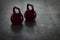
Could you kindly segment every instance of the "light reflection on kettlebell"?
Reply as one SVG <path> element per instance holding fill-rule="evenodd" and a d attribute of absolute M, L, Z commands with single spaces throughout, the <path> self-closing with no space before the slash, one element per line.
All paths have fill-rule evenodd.
<path fill-rule="evenodd" d="M 18 25 L 22 24 L 23 20 L 23 15 L 21 13 L 20 9 L 17 7 L 13 7 L 13 13 L 11 17 L 11 20 L 12 24 L 17 25 Z M 17 13 L 16 14 L 15 9 L 18 9 L 19 13 Z"/>
<path fill-rule="evenodd" d="M 36 17 L 37 14 L 36 13 L 32 4 L 27 4 L 27 10 L 25 12 L 24 16 L 27 21 L 34 21 Z M 32 10 L 29 9 L 29 6 L 33 7 L 32 8 Z"/>
<path fill-rule="evenodd" d="M 21 31 L 23 27 L 23 25 L 22 24 L 18 25 L 11 24 L 11 30 L 16 33 L 21 32 Z"/>

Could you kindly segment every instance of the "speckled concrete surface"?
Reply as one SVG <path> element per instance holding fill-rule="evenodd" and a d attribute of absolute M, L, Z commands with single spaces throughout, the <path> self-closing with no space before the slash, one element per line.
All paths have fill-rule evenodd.
<path fill-rule="evenodd" d="M 0 40 L 60 40 L 60 0 L 0 0 Z M 37 18 L 36 19 L 34 22 L 29 22 L 25 21 L 25 18 L 22 24 L 20 25 L 12 25 L 10 19 L 11 16 L 13 12 L 12 9 L 13 11 L 13 6 L 16 6 L 20 8 L 21 9 L 21 13 L 24 15 L 25 10 L 26 12 L 26 6 L 29 2 L 30 3 L 34 5 L 34 8 L 37 14 Z"/>

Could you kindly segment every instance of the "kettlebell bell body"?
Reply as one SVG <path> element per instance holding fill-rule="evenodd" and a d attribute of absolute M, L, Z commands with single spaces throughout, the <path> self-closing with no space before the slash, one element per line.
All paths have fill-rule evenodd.
<path fill-rule="evenodd" d="M 20 9 L 17 7 L 13 7 L 13 13 L 11 17 L 11 20 L 12 24 L 17 25 L 22 24 L 23 20 L 23 15 L 21 13 Z M 15 9 L 18 9 L 19 13 L 17 13 L 16 14 Z"/>
<path fill-rule="evenodd" d="M 29 21 L 34 21 L 36 17 L 36 12 L 34 10 L 33 5 L 29 4 L 27 4 L 27 9 L 24 15 L 26 20 Z M 29 6 L 33 7 L 32 8 L 32 10 L 29 9 Z"/>

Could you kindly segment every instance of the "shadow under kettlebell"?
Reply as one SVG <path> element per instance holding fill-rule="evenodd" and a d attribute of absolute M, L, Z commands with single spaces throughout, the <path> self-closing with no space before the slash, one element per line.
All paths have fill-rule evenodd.
<path fill-rule="evenodd" d="M 22 24 L 18 25 L 11 24 L 11 30 L 16 33 L 21 32 L 21 31 L 23 27 L 23 25 Z"/>
<path fill-rule="evenodd" d="M 29 21 L 25 20 L 25 25 L 28 27 L 34 27 L 36 25 L 36 21 L 35 20 L 33 21 Z"/>

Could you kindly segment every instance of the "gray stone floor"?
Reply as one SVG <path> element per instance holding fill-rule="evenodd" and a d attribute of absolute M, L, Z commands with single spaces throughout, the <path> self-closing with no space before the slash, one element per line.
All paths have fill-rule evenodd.
<path fill-rule="evenodd" d="M 0 0 L 0 40 L 60 40 L 60 0 Z M 37 17 L 35 21 L 30 23 L 31 22 L 27 22 L 24 20 L 22 25 L 12 25 L 10 20 L 11 14 L 12 16 L 13 11 L 12 11 L 14 6 L 16 6 L 20 8 L 21 9 L 21 13 L 24 15 L 25 10 L 26 12 L 26 6 L 29 2 L 30 3 L 34 5 L 34 8 L 37 14 Z"/>

